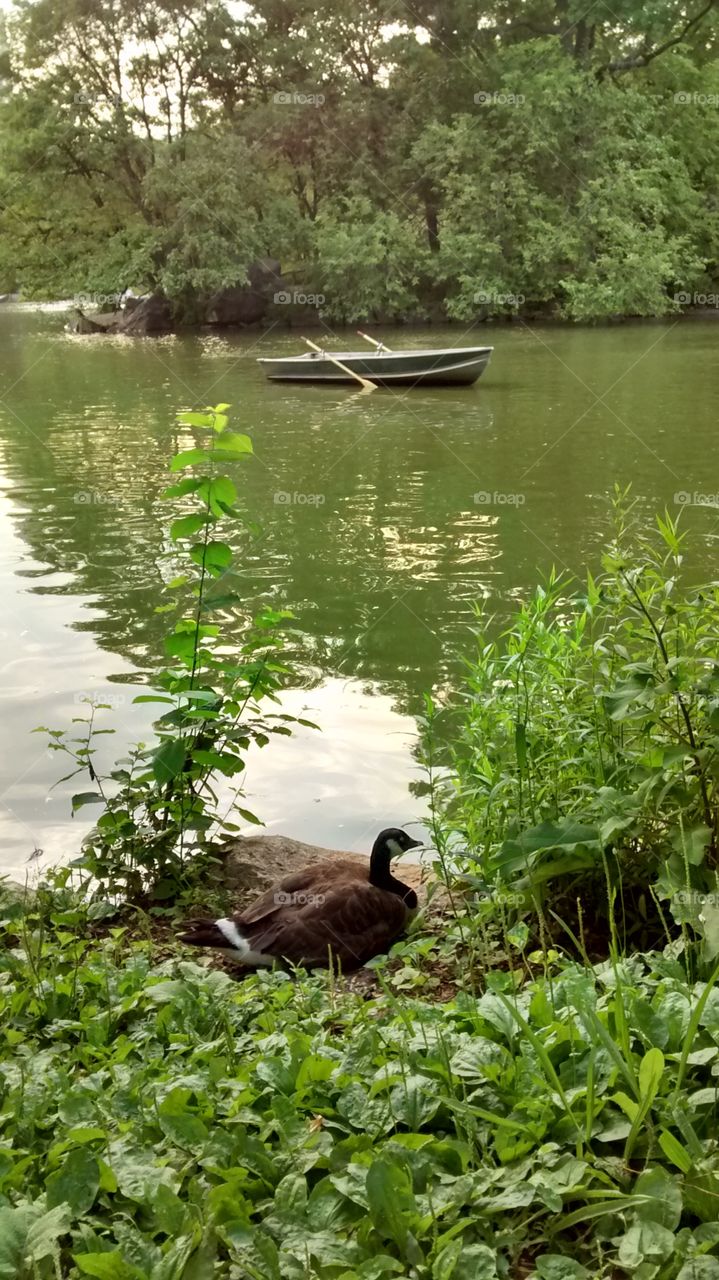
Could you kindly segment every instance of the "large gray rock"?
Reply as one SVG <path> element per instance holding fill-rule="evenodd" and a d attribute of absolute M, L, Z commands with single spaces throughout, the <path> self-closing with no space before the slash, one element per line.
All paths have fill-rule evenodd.
<path fill-rule="evenodd" d="M 80 308 L 75 308 L 75 319 L 68 327 L 72 333 L 83 335 L 103 334 L 115 331 L 118 318 L 117 315 L 102 315 L 98 314 L 91 317 L 86 316 Z"/>
<path fill-rule="evenodd" d="M 154 336 L 170 332 L 174 329 L 172 310 L 169 301 L 161 294 L 154 294 L 141 300 L 129 310 L 124 311 L 118 323 L 117 332 L 127 336 Z"/>
<path fill-rule="evenodd" d="M 29 905 L 33 903 L 36 897 L 36 891 L 27 884 L 23 884 L 12 880 L 3 876 L 0 879 L 0 898 L 6 902 L 21 902 Z"/>
<path fill-rule="evenodd" d="M 259 260 L 248 267 L 248 283 L 242 286 L 233 286 L 218 290 L 208 301 L 206 311 L 206 320 L 208 324 L 220 326 L 246 326 L 255 324 L 262 320 L 275 294 L 287 289 L 280 272 L 279 260 L 268 258 Z"/>

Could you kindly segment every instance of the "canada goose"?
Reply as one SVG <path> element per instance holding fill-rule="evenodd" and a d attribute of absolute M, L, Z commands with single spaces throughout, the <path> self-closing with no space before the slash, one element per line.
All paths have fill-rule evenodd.
<path fill-rule="evenodd" d="M 398 827 L 382 830 L 374 843 L 368 868 L 346 860 L 309 866 L 272 886 L 243 912 L 226 919 L 192 921 L 178 940 L 188 945 L 212 948 L 232 958 L 236 963 L 254 968 L 272 965 L 277 959 L 308 968 L 338 966 L 347 973 L 387 950 L 417 910 L 417 893 L 391 875 L 391 859 L 421 844 Z"/>

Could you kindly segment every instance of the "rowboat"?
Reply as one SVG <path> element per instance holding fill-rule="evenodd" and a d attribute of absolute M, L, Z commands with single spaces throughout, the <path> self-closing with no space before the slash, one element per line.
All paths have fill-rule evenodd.
<path fill-rule="evenodd" d="M 488 346 L 451 349 L 430 349 L 391 351 L 378 344 L 374 352 L 341 352 L 317 349 L 301 355 L 258 359 L 269 380 L 337 384 L 363 381 L 382 386 L 470 385 L 478 379 L 488 364 L 493 348 Z"/>

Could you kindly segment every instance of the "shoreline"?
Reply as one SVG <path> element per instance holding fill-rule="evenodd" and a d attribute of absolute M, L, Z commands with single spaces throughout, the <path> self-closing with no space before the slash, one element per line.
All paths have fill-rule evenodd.
<path fill-rule="evenodd" d="M 367 319 L 348 322 L 332 321 L 312 312 L 303 315 L 281 316 L 273 312 L 254 322 L 225 324 L 205 322 L 179 323 L 161 333 L 127 334 L 122 336 L 155 337 L 169 334 L 236 333 L 260 333 L 280 329 L 287 332 L 309 330 L 356 334 L 358 325 L 370 330 L 407 330 L 413 332 L 442 329 L 467 332 L 476 327 L 507 328 L 541 326 L 548 328 L 580 330 L 611 329 L 627 325 L 656 326 L 672 322 L 698 322 L 719 320 L 719 307 L 705 306 L 688 308 L 653 316 L 620 315 L 596 320 L 573 320 L 555 315 L 531 313 L 499 316 L 477 317 L 471 322 L 439 318 L 428 319 L 396 318 Z M 77 314 L 78 307 L 75 299 L 13 299 L 0 303 L 0 313 L 36 313 L 67 315 Z M 100 317 L 107 321 L 110 312 L 88 311 L 82 314 L 91 322 Z M 78 336 L 118 336 L 114 329 L 105 333 L 82 334 Z M 117 311 L 118 321 L 124 313 Z"/>

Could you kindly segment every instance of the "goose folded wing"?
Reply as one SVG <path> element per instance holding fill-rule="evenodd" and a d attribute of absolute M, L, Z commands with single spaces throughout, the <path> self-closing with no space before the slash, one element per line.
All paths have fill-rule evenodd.
<path fill-rule="evenodd" d="M 401 898 L 364 882 L 348 882 L 330 887 L 322 900 L 300 906 L 280 906 L 270 915 L 251 923 L 243 918 L 241 926 L 254 951 L 269 954 L 307 968 L 327 966 L 330 955 L 346 972 L 357 968 L 372 958 L 386 951 L 401 933 L 407 921 L 408 912 Z"/>
<path fill-rule="evenodd" d="M 254 923 L 274 915 L 284 906 L 298 909 L 309 904 L 315 898 L 324 898 L 340 885 L 344 885 L 353 881 L 364 882 L 368 880 L 369 866 L 349 861 L 337 860 L 324 865 L 308 867 L 284 878 L 265 892 L 239 916 L 238 921 L 242 925 Z"/>

